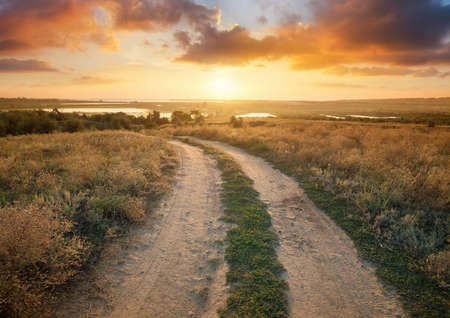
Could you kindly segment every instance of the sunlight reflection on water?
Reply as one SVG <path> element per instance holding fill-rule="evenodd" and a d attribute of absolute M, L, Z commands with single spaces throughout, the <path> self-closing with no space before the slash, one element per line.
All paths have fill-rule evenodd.
<path fill-rule="evenodd" d="M 237 118 L 274 118 L 278 117 L 274 115 L 269 113 L 247 113 L 249 114 L 245 114 L 234 116 Z"/>

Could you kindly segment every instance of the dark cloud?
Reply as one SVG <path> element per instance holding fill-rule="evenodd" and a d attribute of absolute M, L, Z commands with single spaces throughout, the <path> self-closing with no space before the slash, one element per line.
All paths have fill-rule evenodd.
<path fill-rule="evenodd" d="M 268 21 L 267 17 L 263 16 L 259 16 L 257 19 L 257 22 L 264 25 L 268 23 Z"/>
<path fill-rule="evenodd" d="M 53 67 L 50 63 L 33 59 L 25 60 L 20 60 L 11 58 L 9 59 L 0 59 L 0 72 L 4 73 L 21 72 L 54 72 L 59 71 Z"/>
<path fill-rule="evenodd" d="M 178 31 L 174 33 L 174 38 L 175 40 L 181 48 L 186 48 L 190 46 L 191 44 L 191 39 L 189 33 L 184 31 Z"/>
<path fill-rule="evenodd" d="M 8 52 L 12 51 L 16 51 L 23 50 L 29 48 L 29 44 L 28 46 L 26 43 L 14 40 L 3 40 L 1 41 L 0 42 L 0 52 L 4 51 Z"/>
<path fill-rule="evenodd" d="M 337 44 L 341 47 L 360 48 L 377 47 L 394 50 L 425 49 L 434 49 L 440 46 L 444 37 L 448 34 L 450 26 L 450 6 L 446 6 L 435 0 L 335 0 L 331 1 L 325 0 L 313 0 L 312 4 L 316 17 L 316 24 L 325 32 L 336 37 Z"/>
<path fill-rule="evenodd" d="M 115 16 L 115 25 L 117 28 L 128 29 L 155 30 L 167 28 L 178 23 L 182 18 L 186 18 L 190 24 L 200 27 L 206 24 L 216 22 L 220 13 L 218 9 L 214 8 L 212 9 L 202 5 L 197 4 L 190 0 L 166 0 L 162 1 L 158 0 L 111 0 L 108 7 L 111 8 Z"/>
<path fill-rule="evenodd" d="M 293 69 L 320 69 L 342 64 L 371 63 L 393 65 L 427 65 L 450 64 L 450 48 L 444 41 L 450 30 L 450 5 L 446 6 L 434 0 L 338 0 L 333 1 L 313 0 L 312 5 L 315 17 L 314 22 L 310 25 L 300 24 L 300 17 L 294 13 L 287 14 L 278 28 L 274 29 L 273 35 L 258 39 L 254 38 L 246 28 L 234 27 L 228 30 L 220 30 L 215 27 L 205 28 L 199 38 L 176 60 L 201 64 L 219 64 L 242 65 L 248 64 L 255 60 L 265 60 L 288 59 Z"/>

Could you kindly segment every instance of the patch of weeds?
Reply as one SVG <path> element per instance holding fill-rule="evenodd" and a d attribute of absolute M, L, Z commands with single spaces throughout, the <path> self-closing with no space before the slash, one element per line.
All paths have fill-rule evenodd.
<path fill-rule="evenodd" d="M 259 195 L 253 188 L 253 182 L 242 171 L 239 166 L 228 156 L 210 147 L 206 147 L 183 137 L 182 141 L 201 147 L 205 152 L 214 156 L 222 173 L 223 184 L 222 201 L 225 206 L 225 217 L 221 219 L 237 225 L 228 231 L 226 240 L 227 244 L 225 258 L 229 265 L 229 270 L 227 274 L 227 281 L 231 286 L 231 294 L 227 300 L 226 307 L 219 310 L 220 318 L 240 317 L 279 318 L 288 318 L 287 284 L 280 276 L 285 270 L 282 265 L 277 259 L 275 250 L 278 245 L 278 238 L 271 230 L 271 219 L 265 204 L 259 200 Z"/>

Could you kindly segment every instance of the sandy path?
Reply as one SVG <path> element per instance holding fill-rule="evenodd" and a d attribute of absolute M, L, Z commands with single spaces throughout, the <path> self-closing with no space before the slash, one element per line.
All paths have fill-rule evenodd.
<path fill-rule="evenodd" d="M 221 143 L 201 140 L 201 141 L 229 154 L 240 164 L 243 170 L 255 183 L 255 189 L 261 194 L 261 199 L 269 205 L 269 212 L 272 216 L 273 225 L 280 238 L 279 259 L 287 270 L 287 278 L 290 288 L 289 297 L 291 317 L 295 318 L 306 317 L 407 317 L 395 295 L 388 293 L 378 281 L 374 273 L 374 268 L 359 259 L 353 243 L 341 229 L 309 200 L 294 180 L 274 169 L 265 161 L 236 148 Z"/>
<path fill-rule="evenodd" d="M 219 258 L 223 259 L 223 250 L 214 241 L 224 239 L 227 226 L 217 219 L 223 215 L 220 199 L 220 174 L 214 161 L 203 154 L 202 150 L 173 140 L 181 159 L 181 166 L 177 175 L 177 182 L 170 194 L 162 201 L 160 207 L 152 214 L 156 216 L 144 226 L 138 229 L 128 247 L 120 252 L 120 256 L 110 257 L 100 263 L 96 271 L 97 281 L 93 284 L 100 287 L 97 296 L 88 295 L 71 301 L 69 306 L 62 306 L 57 317 L 94 317 L 125 318 L 217 317 L 216 310 L 225 303 L 227 289 L 225 282 L 226 265 L 222 262 L 213 267 L 208 260 Z"/>

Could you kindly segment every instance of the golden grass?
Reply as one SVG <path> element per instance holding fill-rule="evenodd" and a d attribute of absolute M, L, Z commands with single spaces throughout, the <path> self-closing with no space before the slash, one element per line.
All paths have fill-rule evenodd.
<path fill-rule="evenodd" d="M 128 224 L 143 221 L 151 201 L 156 199 L 169 188 L 170 173 L 176 165 L 172 150 L 165 141 L 156 137 L 145 137 L 139 134 L 120 132 L 41 135 L 1 138 L 0 149 L 0 260 L 0 313 L 12 317 L 25 317 L 34 315 L 46 308 L 45 304 L 51 299 L 54 289 L 72 279 L 92 255 L 100 249 L 105 239 L 119 233 Z"/>

